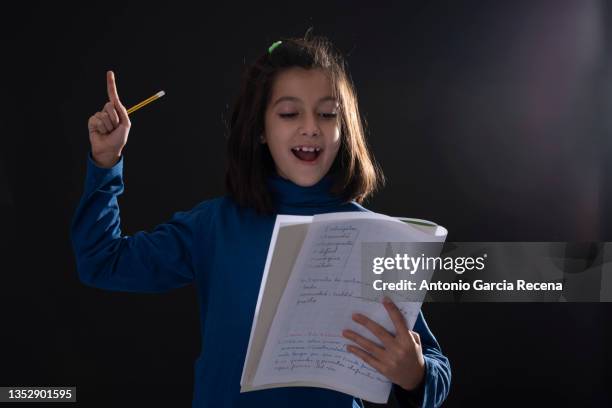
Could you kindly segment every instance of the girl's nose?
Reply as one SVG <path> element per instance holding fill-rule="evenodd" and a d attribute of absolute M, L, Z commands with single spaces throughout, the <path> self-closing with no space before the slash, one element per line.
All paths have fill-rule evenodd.
<path fill-rule="evenodd" d="M 318 129 L 314 128 L 310 130 L 303 128 L 300 130 L 300 134 L 304 135 L 305 136 L 317 136 L 319 133 Z"/>
<path fill-rule="evenodd" d="M 320 130 L 317 121 L 317 117 L 312 115 L 307 115 L 306 119 L 305 119 L 303 124 L 299 130 L 301 135 L 311 136 L 309 135 L 315 136 L 320 134 Z"/>

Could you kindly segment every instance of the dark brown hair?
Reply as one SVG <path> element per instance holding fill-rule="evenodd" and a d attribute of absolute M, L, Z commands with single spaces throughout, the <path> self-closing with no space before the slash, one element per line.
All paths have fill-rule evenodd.
<path fill-rule="evenodd" d="M 346 62 L 325 37 L 311 35 L 311 27 L 302 38 L 281 38 L 282 43 L 270 52 L 266 49 L 253 63 L 244 69 L 239 94 L 234 104 L 228 129 L 227 162 L 225 181 L 227 192 L 240 206 L 253 207 L 259 213 L 269 214 L 275 211 L 272 197 L 267 185 L 267 177 L 275 172 L 275 165 L 267 145 L 259 143 L 259 137 L 264 130 L 266 110 L 275 78 L 279 72 L 292 67 L 299 67 L 307 69 L 322 68 L 330 77 L 334 97 L 338 99 L 341 128 L 341 144 L 335 160 L 330 169 L 334 179 L 331 191 L 347 202 L 352 200 L 361 203 L 384 183 L 384 175 L 368 149 L 353 83 L 345 67 Z"/>

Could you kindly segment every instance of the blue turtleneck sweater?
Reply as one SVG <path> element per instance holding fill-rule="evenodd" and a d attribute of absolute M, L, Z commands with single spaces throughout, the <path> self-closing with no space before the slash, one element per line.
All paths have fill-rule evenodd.
<path fill-rule="evenodd" d="M 253 209 L 240 208 L 227 196 L 206 200 L 187 211 L 176 212 L 170 219 L 149 232 L 141 231 L 129 236 L 121 233 L 118 197 L 123 191 L 123 155 L 116 165 L 108 170 L 95 165 L 89 152 L 84 192 L 72 220 L 71 237 L 80 280 L 86 285 L 109 290 L 157 293 L 192 284 L 196 284 L 201 322 L 201 353 L 195 363 L 193 407 L 237 407 L 348 408 L 361 406 L 362 402 L 346 394 L 325 389 L 309 387 L 289 387 L 240 393 L 240 380 L 260 285 L 275 217 L 258 215 Z M 267 180 L 279 214 L 304 215 L 343 211 L 369 211 L 355 202 L 344 203 L 329 192 L 333 179 L 328 175 L 311 187 L 301 187 L 275 174 Z M 420 334 L 426 366 L 425 378 L 419 389 L 409 392 L 394 384 L 393 393 L 402 406 L 434 407 L 440 405 L 447 395 L 450 387 L 450 365 L 428 327 L 421 312 L 413 329 Z"/>

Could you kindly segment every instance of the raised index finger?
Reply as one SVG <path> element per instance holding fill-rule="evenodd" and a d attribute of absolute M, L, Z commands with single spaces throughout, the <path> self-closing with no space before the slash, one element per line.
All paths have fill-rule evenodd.
<path fill-rule="evenodd" d="M 109 99 L 115 106 L 116 109 L 119 109 L 120 103 L 117 90 L 116 88 L 115 79 L 113 71 L 108 71 L 107 74 L 107 90 Z"/>

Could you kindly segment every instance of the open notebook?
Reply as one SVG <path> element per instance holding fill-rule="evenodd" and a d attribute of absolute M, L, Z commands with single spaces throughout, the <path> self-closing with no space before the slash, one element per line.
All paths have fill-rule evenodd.
<path fill-rule="evenodd" d="M 380 299 L 371 299 L 361 296 L 361 242 L 445 242 L 447 229 L 425 220 L 391 217 L 373 212 L 340 212 L 308 216 L 277 215 L 261 284 L 241 379 L 241 392 L 277 387 L 298 386 L 322 387 L 342 392 L 375 403 L 387 403 L 392 384 L 388 379 L 346 349 L 346 345 L 352 343 L 340 335 L 344 328 L 350 329 L 379 344 L 379 340 L 366 329 L 351 320 L 353 312 L 363 313 L 394 333 L 395 329 Z M 421 306 L 420 302 L 396 302 L 412 330 Z"/>

